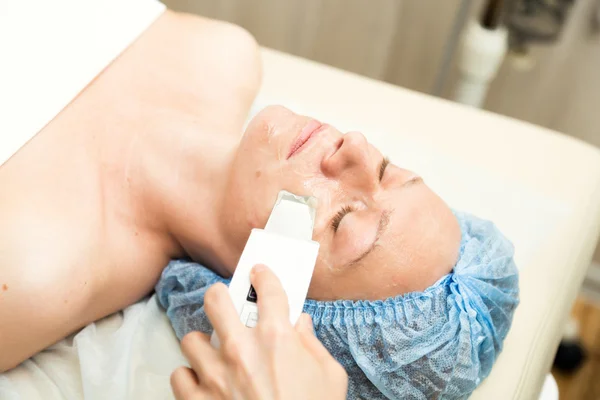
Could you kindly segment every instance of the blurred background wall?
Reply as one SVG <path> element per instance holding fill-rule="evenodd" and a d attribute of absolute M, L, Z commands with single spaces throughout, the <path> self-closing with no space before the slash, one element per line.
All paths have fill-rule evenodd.
<path fill-rule="evenodd" d="M 435 90 L 445 48 L 455 20 L 462 6 L 468 4 L 468 14 L 475 17 L 481 14 L 484 1 L 442 0 L 163 0 L 169 8 L 200 14 L 207 17 L 229 21 L 244 27 L 253 34 L 261 45 L 287 52 L 408 88 L 449 98 L 457 77 L 456 56 L 452 60 L 442 90 Z M 526 58 L 508 54 L 491 88 L 485 105 L 486 109 L 560 131 L 600 147 L 600 0 L 576 0 L 565 23 L 560 37 L 553 43 L 531 46 Z M 600 247 L 595 258 L 600 263 Z"/>

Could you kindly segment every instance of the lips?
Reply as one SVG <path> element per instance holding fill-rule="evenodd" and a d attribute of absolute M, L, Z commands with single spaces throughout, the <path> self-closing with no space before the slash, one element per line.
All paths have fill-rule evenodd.
<path fill-rule="evenodd" d="M 303 149 L 305 145 L 315 133 L 319 132 L 319 131 L 326 126 L 320 122 L 316 120 L 310 120 L 305 126 L 292 144 L 289 152 L 287 158 L 288 159 L 297 154 Z"/>

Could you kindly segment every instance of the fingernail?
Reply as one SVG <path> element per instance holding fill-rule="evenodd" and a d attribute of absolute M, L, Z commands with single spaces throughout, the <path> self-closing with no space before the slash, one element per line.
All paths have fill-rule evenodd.
<path fill-rule="evenodd" d="M 252 277 L 253 276 L 264 271 L 266 268 L 266 266 L 261 264 L 257 264 L 259 265 L 254 266 L 251 272 Z"/>

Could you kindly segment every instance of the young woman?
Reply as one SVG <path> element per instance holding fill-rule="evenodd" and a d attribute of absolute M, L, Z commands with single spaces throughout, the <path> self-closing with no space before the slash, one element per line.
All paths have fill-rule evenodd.
<path fill-rule="evenodd" d="M 466 299 L 452 300 L 468 291 L 448 276 L 461 262 L 466 265 L 461 271 L 471 271 L 470 258 L 463 258 L 467 237 L 482 241 L 470 222 L 460 221 L 442 200 L 416 174 L 390 162 L 358 132 L 343 133 L 325 122 L 296 114 L 281 106 L 267 107 L 241 132 L 260 82 L 260 62 L 256 44 L 246 32 L 226 24 L 167 12 L 30 142 L 0 168 L 0 322 L 0 371 L 6 370 L 90 322 L 124 308 L 151 292 L 170 259 L 191 258 L 224 278 L 231 276 L 252 227 L 263 227 L 280 189 L 319 199 L 313 239 L 320 242 L 320 251 L 308 296 L 315 301 L 394 299 L 405 294 L 438 288 L 448 303 L 459 304 L 459 315 L 471 316 Z M 482 342 L 471 335 L 464 354 L 472 355 L 472 343 L 492 343 L 494 358 L 507 331 L 517 301 L 516 280 L 497 288 L 492 281 L 514 276 L 511 250 L 493 233 L 493 243 L 502 243 L 502 257 L 507 260 L 489 282 L 478 274 L 475 294 L 485 300 L 475 302 L 483 317 Z M 489 286 L 506 296 L 500 333 L 492 329 L 498 318 L 484 305 Z M 477 382 L 489 372 L 489 347 L 485 347 L 485 368 L 470 373 Z M 467 327 L 454 323 L 457 345 L 464 332 L 474 333 L 474 321 Z M 433 317 L 438 327 L 454 314 L 449 311 Z M 368 371 L 367 378 L 383 392 L 382 387 Z M 362 345 L 362 350 L 381 353 L 382 349 Z M 476 271 L 489 272 L 490 259 L 484 265 Z"/>

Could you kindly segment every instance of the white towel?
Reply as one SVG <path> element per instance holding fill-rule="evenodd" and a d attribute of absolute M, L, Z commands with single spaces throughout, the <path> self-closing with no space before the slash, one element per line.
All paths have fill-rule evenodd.
<path fill-rule="evenodd" d="M 49 122 L 70 102 L 108 65 L 148 27 L 165 9 L 165 5 L 154 0 L 0 0 L 0 166 L 4 163 Z"/>

